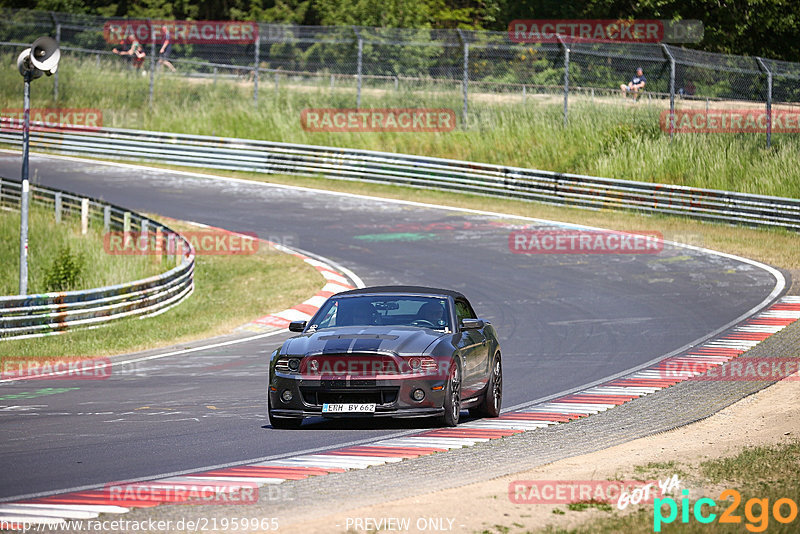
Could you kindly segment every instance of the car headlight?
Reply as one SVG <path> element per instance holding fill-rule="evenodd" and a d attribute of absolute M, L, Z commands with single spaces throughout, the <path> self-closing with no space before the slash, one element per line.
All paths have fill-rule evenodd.
<path fill-rule="evenodd" d="M 436 359 L 429 356 L 415 356 L 413 357 L 408 357 L 404 358 L 406 372 L 430 374 L 436 374 L 438 366 Z"/>
<path fill-rule="evenodd" d="M 275 370 L 281 372 L 298 372 L 300 367 L 300 358 L 292 357 L 281 357 L 276 360 L 275 365 Z"/>

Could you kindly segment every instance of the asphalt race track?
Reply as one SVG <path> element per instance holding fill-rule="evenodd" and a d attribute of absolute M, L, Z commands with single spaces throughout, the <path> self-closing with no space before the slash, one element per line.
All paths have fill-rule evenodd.
<path fill-rule="evenodd" d="M 356 272 L 367 285 L 396 283 L 447 287 L 463 291 L 472 301 L 478 314 L 496 324 L 504 352 L 506 408 L 574 388 L 643 364 L 709 334 L 759 305 L 775 287 L 776 279 L 762 268 L 724 257 L 668 245 L 660 254 L 531 255 L 510 253 L 507 239 L 513 225 L 521 227 L 522 221 L 305 190 L 183 176 L 154 169 L 135 169 L 32 155 L 30 171 L 38 183 L 104 199 L 137 210 L 256 234 L 330 259 Z M 306 422 L 300 431 L 275 431 L 268 426 L 265 411 L 267 356 L 288 333 L 252 341 L 144 362 L 102 381 L 32 381 L 0 385 L 0 448 L 0 499 L 258 459 L 391 434 L 431 425 L 425 421 Z M 0 174 L 19 178 L 20 155 L 0 152 Z M 33 398 L 10 400 L 5 396 L 34 391 Z M 42 395 L 41 388 L 73 388 Z"/>

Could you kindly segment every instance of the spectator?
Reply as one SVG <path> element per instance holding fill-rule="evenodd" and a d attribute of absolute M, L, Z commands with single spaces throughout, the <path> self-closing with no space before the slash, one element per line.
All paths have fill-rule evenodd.
<path fill-rule="evenodd" d="M 134 68 L 140 68 L 144 62 L 146 55 L 142 46 L 135 37 L 133 33 L 130 33 L 127 38 L 128 49 L 124 50 L 119 50 L 116 48 L 112 49 L 113 53 L 123 56 L 128 56 L 130 59 Z"/>
<path fill-rule="evenodd" d="M 640 90 L 645 87 L 646 79 L 643 74 L 643 70 L 640 66 L 636 71 L 636 74 L 631 80 L 628 84 L 623 84 L 620 86 L 623 96 L 627 98 L 628 92 L 634 92 L 634 99 L 638 98 Z"/>
<path fill-rule="evenodd" d="M 172 49 L 172 42 L 168 28 L 165 24 L 162 28 L 162 31 L 164 35 L 164 41 L 160 49 L 159 54 L 158 64 L 163 65 L 170 69 L 173 72 L 177 71 L 169 59 Z"/>
<path fill-rule="evenodd" d="M 680 96 L 692 96 L 695 94 L 696 88 L 693 82 L 691 80 L 686 83 L 685 87 L 679 89 L 678 92 Z"/>

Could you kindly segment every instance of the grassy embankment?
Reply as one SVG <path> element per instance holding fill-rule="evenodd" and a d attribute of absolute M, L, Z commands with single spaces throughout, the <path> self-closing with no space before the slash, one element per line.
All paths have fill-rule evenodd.
<path fill-rule="evenodd" d="M 746 447 L 734 455 L 701 462 L 697 465 L 686 465 L 673 461 L 649 464 L 635 467 L 635 476 L 642 480 L 664 480 L 677 473 L 682 481 L 682 487 L 703 488 L 705 496 L 716 503 L 714 510 L 704 503 L 701 508 L 703 518 L 716 513 L 713 521 L 706 525 L 700 523 L 695 517 L 695 505 L 701 496 L 689 489 L 687 523 L 682 520 L 682 494 L 675 495 L 677 515 L 670 523 L 665 522 L 660 528 L 664 532 L 697 533 L 716 532 L 727 533 L 756 532 L 797 533 L 797 507 L 800 495 L 796 473 L 800 455 L 800 442 L 794 441 L 767 446 Z M 547 528 L 540 530 L 548 534 L 573 534 L 652 533 L 654 529 L 654 510 L 652 504 L 642 506 L 632 513 L 621 513 L 611 506 L 592 506 L 609 513 L 606 517 L 595 519 L 575 529 Z M 774 504 L 783 498 L 794 502 L 794 515 L 792 505 L 784 500 L 779 508 L 780 517 L 793 520 L 784 523 L 776 519 Z M 735 496 L 720 496 L 725 489 L 732 489 L 739 493 L 740 502 L 735 503 Z M 484 533 L 521 531 L 500 525 Z M 577 503 L 568 508 L 574 513 L 595 503 Z M 669 505 L 664 505 L 661 517 L 666 518 L 670 515 Z M 730 516 L 726 519 L 739 522 L 722 522 L 721 518 L 726 509 Z M 554 513 L 563 514 L 564 510 L 557 508 Z"/>
<path fill-rule="evenodd" d="M 156 317 L 145 319 L 122 319 L 102 328 L 76 330 L 60 335 L 22 340 L 0 341 L 0 355 L 19 357 L 107 355 L 144 349 L 226 333 L 234 327 L 271 312 L 282 310 L 310 296 L 323 285 L 324 281 L 313 268 L 295 257 L 261 246 L 255 255 L 198 255 L 196 261 L 194 293 L 179 305 Z M 169 267 L 166 256 L 162 265 L 156 264 L 152 256 L 116 255 L 106 253 L 103 244 L 102 224 L 90 226 L 88 235 L 81 236 L 77 217 L 68 217 L 58 226 L 50 210 L 32 209 L 30 218 L 29 249 L 29 293 L 74 289 L 83 289 L 135 280 L 163 272 Z M 0 294 L 16 294 L 18 289 L 19 212 L 0 210 Z M 170 227 L 180 230 L 191 229 L 186 224 L 169 222 Z"/>
<path fill-rule="evenodd" d="M 284 78 L 277 94 L 271 77 L 262 78 L 258 107 L 254 108 L 251 81 L 189 80 L 173 76 L 157 76 L 153 108 L 147 107 L 149 78 L 119 68 L 119 62 L 100 63 L 67 56 L 60 67 L 59 103 L 52 102 L 52 79 L 43 78 L 32 84 L 34 107 L 97 108 L 103 110 L 103 124 L 109 126 L 351 147 L 420 154 L 600 176 L 795 197 L 800 197 L 800 166 L 795 164 L 800 145 L 799 134 L 774 134 L 772 149 L 766 149 L 764 135 L 748 133 L 704 134 L 679 134 L 672 142 L 659 126 L 659 113 L 667 105 L 663 100 L 651 105 L 644 101 L 634 104 L 616 97 L 598 97 L 593 101 L 577 94 L 571 97 L 569 126 L 563 128 L 560 99 L 549 96 L 529 96 L 525 105 L 520 95 L 472 94 L 469 125 L 448 133 L 367 133 L 305 132 L 300 125 L 300 112 L 307 107 L 355 107 L 355 93 L 352 86 L 331 88 L 323 77 L 318 85 Z M 457 87 L 401 87 L 399 91 L 365 87 L 361 107 L 450 107 L 460 115 L 461 103 Z M 0 71 L 0 108 L 20 108 L 20 80 L 13 68 Z M 742 107 L 734 102 L 725 107 Z"/>

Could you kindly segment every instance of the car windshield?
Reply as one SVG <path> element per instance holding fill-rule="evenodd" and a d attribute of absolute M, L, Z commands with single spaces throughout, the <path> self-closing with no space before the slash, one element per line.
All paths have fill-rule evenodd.
<path fill-rule="evenodd" d="M 450 317 L 446 298 L 402 295 L 357 295 L 330 299 L 318 312 L 312 320 L 310 330 L 315 330 L 343 326 L 414 326 L 446 331 L 450 330 Z"/>

